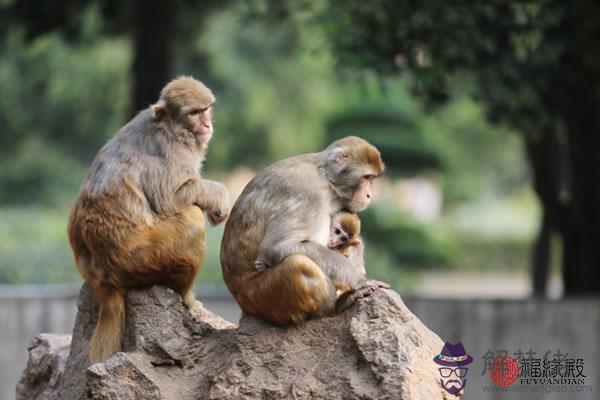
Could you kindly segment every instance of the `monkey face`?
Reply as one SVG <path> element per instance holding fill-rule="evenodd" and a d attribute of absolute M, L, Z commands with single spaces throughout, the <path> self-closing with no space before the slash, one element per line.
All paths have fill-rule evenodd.
<path fill-rule="evenodd" d="M 357 215 L 345 211 L 343 211 L 336 214 L 332 217 L 330 236 L 328 243 L 328 247 L 331 249 L 342 249 L 354 245 L 360 232 L 361 222 Z"/>
<path fill-rule="evenodd" d="M 196 107 L 192 108 L 184 114 L 186 128 L 192 132 L 198 138 L 204 142 L 208 142 L 212 136 L 213 132 L 213 105 L 202 108 Z"/>
<path fill-rule="evenodd" d="M 353 136 L 349 136 L 333 143 L 321 153 L 325 161 L 327 178 L 333 185 L 343 207 L 353 213 L 364 210 L 370 203 L 372 198 L 372 181 L 383 172 L 384 168 L 379 151 L 363 139 Z"/>
<path fill-rule="evenodd" d="M 349 242 L 350 236 L 341 226 L 341 224 L 337 222 L 332 224 L 331 229 L 330 237 L 328 243 L 328 248 L 335 249 L 343 246 Z"/>
<path fill-rule="evenodd" d="M 375 177 L 375 175 L 366 175 L 359 178 L 359 182 L 354 191 L 346 206 L 347 206 L 348 210 L 355 213 L 363 210 L 367 208 L 371 202 L 372 196 L 372 181 Z"/>
<path fill-rule="evenodd" d="M 163 121 L 167 122 L 171 131 L 176 135 L 181 134 L 182 130 L 186 136 L 191 133 L 200 144 L 205 145 L 211 139 L 213 132 L 213 105 L 215 102 L 215 98 L 210 89 L 200 82 L 190 77 L 180 77 L 168 83 L 162 91 L 159 101 L 152 106 L 153 118 L 158 121 Z"/>

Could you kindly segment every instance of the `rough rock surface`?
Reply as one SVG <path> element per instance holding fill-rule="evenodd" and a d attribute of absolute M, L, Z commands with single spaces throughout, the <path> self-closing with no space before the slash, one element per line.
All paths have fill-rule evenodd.
<path fill-rule="evenodd" d="M 43 334 L 35 338 L 29 350 L 30 358 L 17 389 L 17 399 L 73 400 L 78 399 L 235 399 L 239 398 L 264 399 L 447 399 L 455 398 L 441 389 L 436 366 L 431 358 L 439 352 L 443 344 L 439 337 L 424 326 L 406 307 L 398 294 L 390 290 L 379 290 L 338 316 L 309 321 L 294 327 L 278 327 L 255 318 L 243 317 L 238 328 L 206 310 L 201 320 L 194 320 L 182 304 L 180 297 L 170 290 L 157 286 L 144 290 L 133 290 L 128 293 L 127 300 L 124 351 L 113 355 L 104 363 L 89 365 L 86 360 L 89 341 L 97 316 L 98 306 L 89 289 L 84 285 L 80 294 L 77 317 L 70 346 L 68 336 Z"/>

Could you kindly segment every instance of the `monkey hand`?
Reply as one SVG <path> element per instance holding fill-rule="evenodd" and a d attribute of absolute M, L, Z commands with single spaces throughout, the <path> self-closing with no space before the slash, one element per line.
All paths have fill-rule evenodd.
<path fill-rule="evenodd" d="M 207 216 L 211 226 L 215 226 L 221 223 L 227 218 L 229 214 L 229 209 L 224 209 L 218 208 L 214 210 L 207 212 Z"/>
<path fill-rule="evenodd" d="M 207 213 L 208 220 L 212 226 L 220 224 L 228 217 L 230 209 L 229 206 L 230 203 L 228 189 L 221 183 L 203 179 L 201 183 L 203 189 L 194 203 L 195 204 Z"/>
<path fill-rule="evenodd" d="M 214 207 L 211 207 L 207 212 L 208 219 L 212 226 L 218 225 L 224 221 L 228 217 L 230 209 L 229 208 L 230 201 L 229 198 L 229 193 L 226 187 L 220 183 L 216 182 L 213 186 L 213 195 L 215 199 Z"/>
<path fill-rule="evenodd" d="M 390 285 L 384 282 L 379 281 L 375 280 L 366 280 L 361 286 L 353 290 L 346 292 L 339 297 L 336 302 L 336 311 L 341 312 L 349 308 L 357 302 L 358 300 L 369 296 L 379 289 L 389 289 Z"/>

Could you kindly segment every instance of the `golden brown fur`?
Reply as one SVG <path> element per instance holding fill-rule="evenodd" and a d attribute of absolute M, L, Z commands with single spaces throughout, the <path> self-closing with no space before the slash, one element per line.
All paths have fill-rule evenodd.
<path fill-rule="evenodd" d="M 331 231 L 330 238 L 328 244 L 328 248 L 336 250 L 348 258 L 351 248 L 358 245 L 362 242 L 360 238 L 361 222 L 356 213 L 351 213 L 346 211 L 342 211 L 332 216 Z"/>
<path fill-rule="evenodd" d="M 100 313 L 95 331 L 91 340 L 89 357 L 92 362 L 102 361 L 121 348 L 124 316 L 124 298 L 127 288 L 156 284 L 169 286 L 181 294 L 187 307 L 193 310 L 196 305 L 192 290 L 193 281 L 203 261 L 205 249 L 204 222 L 202 211 L 206 211 L 211 224 L 221 223 L 228 215 L 228 198 L 226 189 L 219 183 L 202 179 L 200 171 L 207 145 L 212 135 L 212 106 L 215 97 L 203 84 L 189 77 L 181 77 L 165 86 L 157 103 L 140 113 L 120 130 L 101 150 L 94 161 L 70 215 L 68 233 L 78 269 L 86 282 L 90 284 L 100 304 Z"/>
<path fill-rule="evenodd" d="M 366 273 L 364 265 L 364 246 L 360 236 L 361 226 L 361 222 L 356 213 L 351 213 L 346 211 L 342 211 L 332 216 L 330 237 L 328 243 L 328 248 L 336 251 L 348 259 L 354 268 L 365 276 Z M 335 284 L 337 297 L 351 289 L 348 285 L 342 282 Z"/>
<path fill-rule="evenodd" d="M 244 313 L 260 317 L 279 324 L 293 323 L 312 317 L 331 314 L 335 310 L 336 294 L 335 285 L 344 283 L 353 290 L 372 290 L 385 284 L 369 281 L 343 256 L 326 247 L 330 231 L 331 216 L 343 209 L 356 212 L 366 208 L 371 201 L 371 181 L 383 171 L 383 164 L 376 148 L 358 137 L 348 137 L 333 143 L 320 153 L 301 155 L 277 162 L 260 172 L 246 187 L 236 202 L 225 228 L 221 250 L 221 259 L 224 280 Z"/>

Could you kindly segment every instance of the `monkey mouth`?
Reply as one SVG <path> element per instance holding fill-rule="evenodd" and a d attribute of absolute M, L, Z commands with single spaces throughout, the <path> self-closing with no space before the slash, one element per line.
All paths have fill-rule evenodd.
<path fill-rule="evenodd" d="M 195 136 L 199 139 L 205 140 L 205 141 L 209 140 L 212 136 L 213 135 L 213 131 L 203 131 L 199 132 L 195 132 Z"/>

